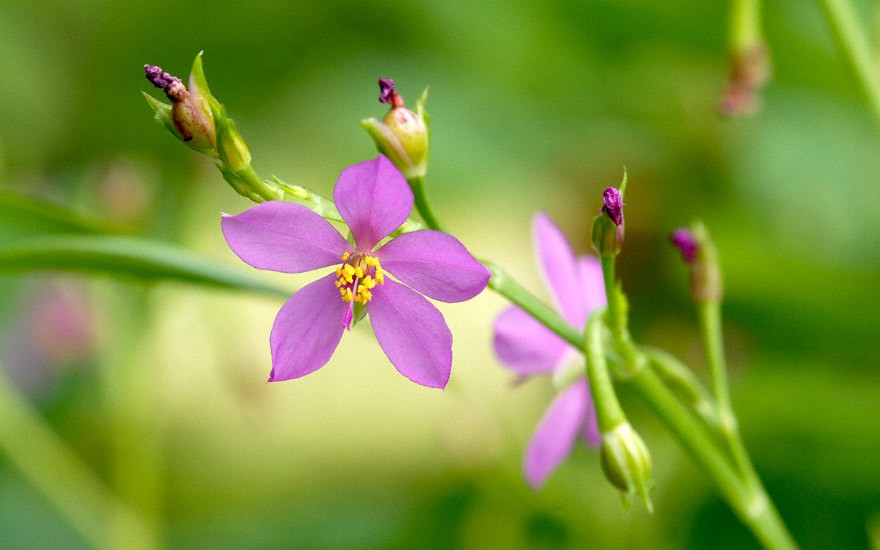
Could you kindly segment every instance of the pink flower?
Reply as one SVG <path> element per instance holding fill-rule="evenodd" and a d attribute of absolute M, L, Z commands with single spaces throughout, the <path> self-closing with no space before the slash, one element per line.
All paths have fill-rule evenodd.
<path fill-rule="evenodd" d="M 575 257 L 563 234 L 544 213 L 538 213 L 533 220 L 533 235 L 540 267 L 552 293 L 556 308 L 565 320 L 579 329 L 583 327 L 591 310 L 606 304 L 600 261 L 592 256 Z M 554 399 L 538 426 L 529 443 L 524 460 L 523 468 L 526 479 L 533 488 L 540 488 L 551 474 L 569 455 L 579 435 L 590 445 L 599 445 L 601 438 L 582 362 L 579 368 L 582 374 Z M 566 342 L 519 308 L 514 306 L 503 312 L 496 320 L 494 342 L 496 354 L 505 365 L 522 377 L 553 373 L 556 379 L 564 378 L 577 361 L 582 361 L 578 352 Z"/>
<path fill-rule="evenodd" d="M 447 303 L 471 299 L 484 289 L 491 275 L 456 238 L 438 231 L 424 230 L 404 233 L 375 248 L 405 221 L 413 208 L 414 196 L 402 174 L 386 157 L 350 166 L 341 173 L 334 190 L 334 201 L 356 242 L 354 247 L 327 221 L 302 205 L 272 201 L 259 204 L 236 216 L 223 215 L 222 228 L 230 248 L 245 262 L 256 268 L 288 273 L 299 273 L 336 265 L 338 269 L 299 290 L 284 304 L 276 317 L 270 338 L 273 367 L 268 381 L 288 380 L 312 373 L 328 362 L 346 329 L 368 313 L 378 342 L 395 368 L 410 380 L 429 387 L 444 388 L 451 372 L 452 336 L 440 312 L 422 294 Z M 385 276 L 388 272 L 402 283 Z"/>

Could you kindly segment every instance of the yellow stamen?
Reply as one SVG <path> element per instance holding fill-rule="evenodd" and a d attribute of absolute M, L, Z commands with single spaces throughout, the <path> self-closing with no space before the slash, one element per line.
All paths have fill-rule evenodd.
<path fill-rule="evenodd" d="M 373 297 L 372 289 L 379 285 L 384 283 L 384 272 L 377 257 L 365 254 L 353 254 L 346 252 L 342 254 L 342 259 L 345 263 L 336 269 L 336 278 L 335 285 L 339 290 L 341 298 L 344 302 L 354 302 L 365 306 Z"/>

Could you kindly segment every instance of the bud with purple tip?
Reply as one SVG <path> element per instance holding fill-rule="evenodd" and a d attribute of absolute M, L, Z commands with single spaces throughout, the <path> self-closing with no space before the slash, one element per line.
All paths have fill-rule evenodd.
<path fill-rule="evenodd" d="M 670 236 L 670 241 L 677 248 L 690 269 L 690 286 L 693 299 L 698 302 L 716 302 L 721 300 L 723 293 L 721 271 L 715 247 L 704 225 L 699 222 L 695 222 L 691 229 L 683 228 L 676 229 Z"/>
<path fill-rule="evenodd" d="M 217 157 L 216 147 L 217 135 L 214 115 L 212 109 L 212 102 L 216 103 L 208 90 L 201 67 L 201 54 L 198 55 L 193 66 L 188 89 L 179 78 L 163 71 L 159 66 L 144 65 L 146 78 L 155 86 L 162 89 L 170 101 L 171 105 L 159 102 L 145 93 L 145 97 L 156 114 L 156 119 L 165 124 L 171 132 L 192 149 L 213 157 Z"/>
<path fill-rule="evenodd" d="M 603 205 L 601 209 L 601 212 L 608 215 L 614 223 L 615 225 L 620 226 L 623 224 L 623 207 L 622 196 L 619 189 L 612 187 L 607 187 L 603 193 Z"/>
<path fill-rule="evenodd" d="M 394 80 L 387 78 L 379 78 L 380 94 L 379 101 L 384 104 L 389 104 L 391 109 L 382 121 L 372 118 L 362 120 L 361 125 L 370 135 L 376 144 L 378 150 L 392 161 L 408 180 L 423 177 L 426 173 L 429 147 L 428 116 L 424 109 L 427 93 L 427 89 L 417 102 L 415 111 L 405 108 L 403 99 L 394 87 Z"/>
<path fill-rule="evenodd" d="M 603 205 L 600 209 L 600 214 L 594 218 L 592 229 L 592 246 L 600 257 L 614 257 L 620 253 L 624 237 L 623 194 L 625 190 L 627 179 L 627 175 L 625 171 L 620 188 L 610 187 L 606 188 L 603 193 Z"/>

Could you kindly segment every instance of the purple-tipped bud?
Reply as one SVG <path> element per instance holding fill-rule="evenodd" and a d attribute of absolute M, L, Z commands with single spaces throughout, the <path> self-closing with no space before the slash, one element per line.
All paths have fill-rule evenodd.
<path fill-rule="evenodd" d="M 607 187 L 603 193 L 603 206 L 600 212 L 607 214 L 614 223 L 615 225 L 620 226 L 623 222 L 623 213 L 622 209 L 624 205 L 620 192 L 617 188 L 611 187 Z"/>
<path fill-rule="evenodd" d="M 424 176 L 426 170 L 429 146 L 428 125 L 428 116 L 424 109 L 427 90 L 416 103 L 415 111 L 405 107 L 403 99 L 394 88 L 394 80 L 389 78 L 379 78 L 380 93 L 379 102 L 390 104 L 391 108 L 382 121 L 373 118 L 362 120 L 361 125 L 372 137 L 379 151 L 390 159 L 408 180 Z"/>
<path fill-rule="evenodd" d="M 184 99 L 189 94 L 186 88 L 182 83 L 181 79 L 163 71 L 160 66 L 152 66 L 146 63 L 144 66 L 146 77 L 153 85 L 164 90 L 168 98 L 174 101 L 179 101 Z"/>
<path fill-rule="evenodd" d="M 624 237 L 624 224 L 622 195 L 618 188 L 608 187 L 603 191 L 603 205 L 598 216 L 594 218 L 591 237 L 592 245 L 597 254 L 602 257 L 614 257 L 620 253 Z M 625 186 L 625 177 L 621 187 Z"/>
<path fill-rule="evenodd" d="M 690 230 L 686 228 L 679 228 L 672 232 L 670 236 L 670 241 L 680 252 L 685 262 L 691 263 L 695 260 L 699 250 L 699 243 L 696 238 Z"/>
<path fill-rule="evenodd" d="M 723 295 L 723 288 L 721 270 L 716 249 L 704 225 L 697 221 L 689 228 L 678 228 L 670 236 L 671 243 L 678 248 L 689 268 L 691 295 L 696 302 L 705 302 L 720 301 Z"/>

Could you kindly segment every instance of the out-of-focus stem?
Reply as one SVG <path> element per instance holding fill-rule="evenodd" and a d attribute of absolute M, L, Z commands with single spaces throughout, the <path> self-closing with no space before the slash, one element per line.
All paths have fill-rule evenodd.
<path fill-rule="evenodd" d="M 858 81 L 867 98 L 876 122 L 880 125 L 880 69 L 872 54 L 869 42 L 862 28 L 859 24 L 853 7 L 848 0 L 821 0 L 820 2 L 833 37 L 848 66 Z"/>

